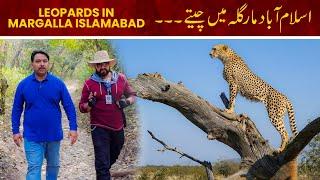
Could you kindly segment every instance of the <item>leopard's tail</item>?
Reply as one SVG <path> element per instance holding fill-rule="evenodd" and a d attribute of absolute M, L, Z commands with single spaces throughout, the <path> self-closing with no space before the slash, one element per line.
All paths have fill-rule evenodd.
<path fill-rule="evenodd" d="M 293 107 L 293 106 L 289 100 L 287 102 L 287 109 L 290 123 L 290 127 L 292 132 L 295 137 L 298 133 L 296 125 L 294 112 Z"/>

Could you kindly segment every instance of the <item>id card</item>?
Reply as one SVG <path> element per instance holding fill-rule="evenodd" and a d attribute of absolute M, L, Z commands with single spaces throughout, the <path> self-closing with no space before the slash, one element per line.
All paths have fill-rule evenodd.
<path fill-rule="evenodd" d="M 105 95 L 106 100 L 105 98 L 106 101 L 106 104 L 112 104 L 112 95 Z"/>

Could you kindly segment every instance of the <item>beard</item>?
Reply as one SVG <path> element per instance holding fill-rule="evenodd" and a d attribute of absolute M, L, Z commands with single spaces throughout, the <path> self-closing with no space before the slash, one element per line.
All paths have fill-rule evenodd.
<path fill-rule="evenodd" d="M 104 68 L 100 69 L 98 72 L 96 69 L 96 74 L 101 77 L 103 78 L 103 77 L 107 76 L 110 71 L 110 69 Z"/>

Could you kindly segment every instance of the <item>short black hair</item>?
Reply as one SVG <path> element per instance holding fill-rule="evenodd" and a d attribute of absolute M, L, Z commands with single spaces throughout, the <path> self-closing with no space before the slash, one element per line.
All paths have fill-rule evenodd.
<path fill-rule="evenodd" d="M 34 60 L 35 55 L 38 54 L 42 54 L 46 56 L 49 61 L 49 55 L 45 52 L 41 50 L 34 50 L 31 55 L 31 62 L 35 61 Z"/>

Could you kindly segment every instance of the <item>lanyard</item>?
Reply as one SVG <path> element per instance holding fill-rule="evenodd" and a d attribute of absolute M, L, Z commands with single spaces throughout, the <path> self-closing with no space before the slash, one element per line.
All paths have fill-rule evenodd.
<path fill-rule="evenodd" d="M 104 85 L 106 88 L 107 94 L 110 95 L 111 95 L 112 90 L 111 92 L 112 89 L 112 85 L 109 81 L 109 83 L 104 83 Z"/>

